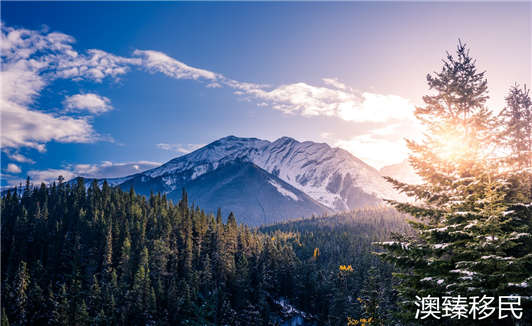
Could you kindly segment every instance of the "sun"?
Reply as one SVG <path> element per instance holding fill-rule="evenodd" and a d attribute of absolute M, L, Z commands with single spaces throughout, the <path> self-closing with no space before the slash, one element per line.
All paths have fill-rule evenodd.
<path fill-rule="evenodd" d="M 466 158 L 473 151 L 475 147 L 471 138 L 466 136 L 464 132 L 458 128 L 449 128 L 449 129 L 441 133 L 438 138 L 438 143 L 437 155 L 443 160 L 448 161 L 452 161 L 456 162 Z"/>

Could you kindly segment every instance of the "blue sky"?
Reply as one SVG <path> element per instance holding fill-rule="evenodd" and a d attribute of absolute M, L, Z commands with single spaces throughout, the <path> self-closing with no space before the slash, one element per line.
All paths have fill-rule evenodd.
<path fill-rule="evenodd" d="M 36 181 L 48 181 L 62 174 L 67 177 L 78 175 L 102 177 L 121 176 L 152 167 L 224 136 L 233 135 L 274 140 L 282 136 L 327 143 L 344 148 L 376 167 L 401 161 L 406 155 L 403 137 L 417 137 L 420 131 L 412 116 L 413 106 L 422 104 L 421 97 L 428 92 L 425 80 L 426 74 L 439 69 L 446 50 L 454 50 L 459 37 L 468 44 L 481 69 L 487 71 L 491 98 L 489 104 L 494 110 L 501 110 L 507 89 L 515 82 L 530 85 L 531 65 L 531 3 L 423 3 L 419 2 L 283 3 L 60 3 L 2 2 L 2 186 L 16 184 L 29 175 Z"/>

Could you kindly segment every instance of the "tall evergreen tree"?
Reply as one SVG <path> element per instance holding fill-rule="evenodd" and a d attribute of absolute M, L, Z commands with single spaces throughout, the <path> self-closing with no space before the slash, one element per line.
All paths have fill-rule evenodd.
<path fill-rule="evenodd" d="M 2 306 L 1 319 L 1 326 L 7 326 L 11 325 L 9 323 L 9 319 L 8 321 L 7 315 L 4 308 Z"/>
<path fill-rule="evenodd" d="M 529 90 L 526 85 L 521 88 L 516 84 L 510 88 L 509 93 L 506 98 L 506 106 L 499 115 L 500 121 L 502 128 L 499 141 L 512 152 L 507 158 L 507 163 L 519 169 L 528 169 L 532 168 L 532 101 L 530 97 Z"/>
<path fill-rule="evenodd" d="M 398 274 L 400 281 L 398 289 L 404 303 L 403 311 L 407 312 L 405 317 L 411 319 L 416 310 L 413 302 L 416 297 L 454 295 L 468 296 L 483 295 L 496 297 L 513 294 L 525 295 L 529 288 L 531 261 L 530 225 L 531 213 L 529 208 L 512 201 L 509 195 L 512 189 L 493 158 L 494 139 L 496 135 L 493 131 L 494 121 L 491 113 L 485 106 L 487 95 L 487 83 L 483 72 L 478 72 L 475 63 L 464 44 L 459 43 L 455 57 L 449 54 L 440 72 L 427 77 L 428 84 L 435 94 L 424 96 L 425 107 L 416 109 L 415 115 L 427 129 L 426 137 L 421 143 L 409 139 L 408 146 L 411 150 L 410 161 L 425 183 L 421 185 L 410 185 L 388 178 L 396 188 L 417 199 L 415 203 L 404 203 L 392 202 L 400 211 L 411 214 L 415 219 L 410 222 L 417 234 L 413 236 L 398 236 L 396 241 L 381 244 L 389 250 L 381 255 L 402 269 Z"/>
<path fill-rule="evenodd" d="M 17 324 L 24 325 L 28 322 L 28 289 L 30 285 L 30 277 L 26 262 L 20 261 L 19 267 L 15 276 L 12 297 L 13 306 L 12 306 L 14 318 L 17 322 Z"/>

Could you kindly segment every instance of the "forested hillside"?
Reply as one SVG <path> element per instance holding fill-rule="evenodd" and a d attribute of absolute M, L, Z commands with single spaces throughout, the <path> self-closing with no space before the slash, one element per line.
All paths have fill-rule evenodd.
<path fill-rule="evenodd" d="M 409 234 L 411 230 L 406 221 L 407 217 L 392 208 L 363 209 L 330 217 L 310 218 L 264 227 L 259 230 L 274 235 L 276 231 L 288 234 L 297 234 L 293 247 L 299 262 L 297 275 L 299 288 L 291 299 L 301 310 L 313 312 L 321 324 L 346 325 L 348 321 L 372 320 L 371 325 L 391 325 L 397 322 L 395 315 L 397 311 L 395 293 L 392 286 L 392 266 L 384 263 L 372 253 L 376 250 L 372 242 L 390 238 L 392 233 Z"/>
<path fill-rule="evenodd" d="M 237 223 L 232 213 L 223 223 L 221 215 L 216 217 L 204 214 L 199 207 L 190 207 L 186 192 L 177 206 L 158 194 L 148 198 L 104 185 L 100 188 L 93 184 L 87 189 L 80 178 L 74 186 L 59 181 L 48 187 L 32 188 L 29 183 L 17 193 L 8 193 L 2 197 L 2 323 L 9 321 L 11 325 L 173 325 L 177 324 L 204 325 L 273 325 L 299 318 L 310 324 L 345 325 L 348 319 L 372 318 L 390 320 L 395 306 L 395 297 L 391 287 L 391 269 L 371 254 L 371 241 L 388 237 L 390 231 L 406 229 L 401 215 L 392 210 L 365 210 L 342 216 L 304 220 L 252 230 Z"/>

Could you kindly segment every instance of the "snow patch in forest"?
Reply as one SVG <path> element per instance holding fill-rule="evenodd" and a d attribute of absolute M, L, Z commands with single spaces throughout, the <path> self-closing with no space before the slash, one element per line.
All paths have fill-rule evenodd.
<path fill-rule="evenodd" d="M 520 283 L 508 283 L 508 286 L 511 286 L 525 288 L 529 286 L 529 284 L 525 281 L 524 281 Z"/>

